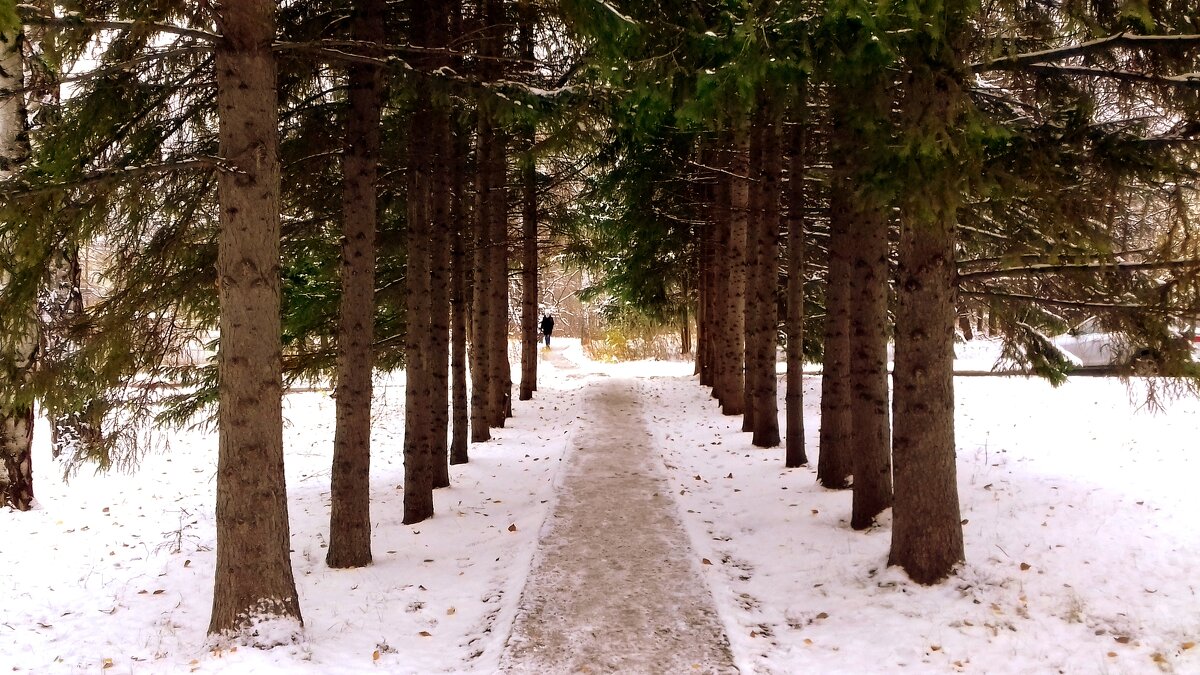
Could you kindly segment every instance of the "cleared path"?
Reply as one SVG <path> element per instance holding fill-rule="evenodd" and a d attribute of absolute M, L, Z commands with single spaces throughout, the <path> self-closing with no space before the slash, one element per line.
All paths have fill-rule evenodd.
<path fill-rule="evenodd" d="M 711 595 L 699 575 L 699 563 L 676 516 L 676 509 L 639 410 L 641 404 L 632 381 L 598 378 L 590 386 L 587 414 L 566 468 L 555 511 L 545 527 L 501 666 L 508 673 L 735 673 L 727 638 L 712 606 Z"/>

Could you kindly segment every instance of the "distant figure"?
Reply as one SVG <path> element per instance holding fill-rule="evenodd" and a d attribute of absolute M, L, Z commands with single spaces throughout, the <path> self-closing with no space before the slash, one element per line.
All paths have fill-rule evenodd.
<path fill-rule="evenodd" d="M 540 327 L 543 334 L 546 348 L 549 348 L 551 336 L 554 325 L 554 319 L 546 313 L 541 320 Z"/>

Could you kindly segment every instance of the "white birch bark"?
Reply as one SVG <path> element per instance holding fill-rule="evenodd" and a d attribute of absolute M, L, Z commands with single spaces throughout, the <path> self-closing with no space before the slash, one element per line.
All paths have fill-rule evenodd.
<path fill-rule="evenodd" d="M 33 404 L 22 395 L 33 367 L 38 348 L 38 334 L 34 301 L 31 301 L 26 321 L 15 321 L 15 328 L 0 334 L 0 456 L 4 469 L 0 474 L 0 505 L 8 505 L 22 511 L 31 508 L 33 497 L 31 455 L 33 424 Z M 0 26 L 0 182 L 7 180 L 30 156 L 25 97 L 21 91 L 24 86 L 22 46 L 23 37 L 19 27 Z M 13 246 L 13 236 L 0 232 L 0 245 L 7 249 Z M 9 285 L 12 271 L 4 268 L 0 273 L 0 284 Z M 6 257 L 11 259 L 11 250 Z"/>

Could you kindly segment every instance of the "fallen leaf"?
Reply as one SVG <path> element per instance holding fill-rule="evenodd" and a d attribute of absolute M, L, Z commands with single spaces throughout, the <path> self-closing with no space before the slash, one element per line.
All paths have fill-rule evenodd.
<path fill-rule="evenodd" d="M 372 654 L 372 660 L 377 661 L 379 660 L 381 655 L 380 654 L 379 650 L 375 650 Z"/>
<path fill-rule="evenodd" d="M 806 638 L 804 641 L 804 644 L 808 645 L 812 645 L 813 643 L 814 642 L 810 639 Z"/>
<path fill-rule="evenodd" d="M 931 645 L 930 649 L 932 650 L 930 651 L 938 651 L 942 650 L 940 645 Z"/>
<path fill-rule="evenodd" d="M 1157 652 L 1151 655 L 1151 659 L 1155 662 L 1161 664 L 1165 664 L 1167 661 L 1166 657 L 1161 653 Z"/>
<path fill-rule="evenodd" d="M 426 631 L 421 631 L 420 630 L 419 635 L 423 637 L 430 637 L 432 636 L 430 632 Z"/>
<path fill-rule="evenodd" d="M 1196 643 L 1192 641 L 1188 641 L 1181 644 L 1181 650 L 1189 650 L 1195 647 Z"/>
<path fill-rule="evenodd" d="M 712 562 L 708 559 L 703 557 L 701 563 L 704 565 L 712 565 Z"/>
<path fill-rule="evenodd" d="M 731 472 L 725 477 L 728 479 L 732 479 L 733 477 L 733 473 Z"/>
<path fill-rule="evenodd" d="M 517 531 L 517 527 L 514 522 L 514 524 L 509 525 L 508 530 L 510 532 L 515 532 Z"/>
<path fill-rule="evenodd" d="M 446 611 L 446 615 L 450 616 L 456 614 L 456 608 L 454 607 L 449 607 Z"/>
<path fill-rule="evenodd" d="M 1115 641 L 1121 644 L 1128 644 L 1132 639 L 1127 636 L 1119 636 L 1114 638 Z"/>
<path fill-rule="evenodd" d="M 1117 657 L 1118 655 L 1116 652 L 1110 651 L 1108 653 L 1107 651 L 1107 656 L 1113 658 Z"/>
<path fill-rule="evenodd" d="M 828 613 L 824 612 L 820 612 L 815 618 L 819 620 L 822 619 L 826 619 L 829 617 Z"/>
<path fill-rule="evenodd" d="M 165 589 L 158 589 L 154 591 L 153 590 L 153 595 L 160 595 L 165 593 Z"/>
<path fill-rule="evenodd" d="M 104 658 L 102 661 L 102 669 L 111 669 L 114 665 L 113 660 L 110 658 Z"/>
<path fill-rule="evenodd" d="M 190 567 L 190 566 L 192 562 L 190 559 L 186 559 L 183 565 L 185 568 Z"/>
<path fill-rule="evenodd" d="M 1027 563 L 1022 562 L 1020 565 L 1020 569 L 1023 571 L 1028 571 L 1032 567 Z"/>

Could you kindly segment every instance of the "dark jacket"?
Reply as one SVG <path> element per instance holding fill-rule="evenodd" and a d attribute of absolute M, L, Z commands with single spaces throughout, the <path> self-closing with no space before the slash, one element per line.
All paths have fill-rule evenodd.
<path fill-rule="evenodd" d="M 542 318 L 540 326 L 542 333 L 547 335 L 551 334 L 554 326 L 554 322 L 553 318 L 547 315 Z"/>

